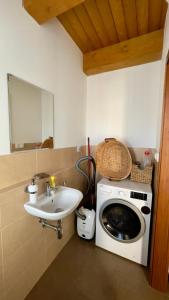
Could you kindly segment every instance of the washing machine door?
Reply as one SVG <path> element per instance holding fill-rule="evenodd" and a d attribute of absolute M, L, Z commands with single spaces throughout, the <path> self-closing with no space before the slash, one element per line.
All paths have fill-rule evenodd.
<path fill-rule="evenodd" d="M 114 239 L 120 241 L 118 242 L 131 243 L 137 241 L 144 234 L 145 230 L 145 222 L 144 218 L 141 213 L 137 207 L 125 200 L 121 199 L 112 199 L 107 201 L 106 201 L 101 208 L 100 213 L 100 222 L 103 228 L 109 236 L 110 236 Z"/>

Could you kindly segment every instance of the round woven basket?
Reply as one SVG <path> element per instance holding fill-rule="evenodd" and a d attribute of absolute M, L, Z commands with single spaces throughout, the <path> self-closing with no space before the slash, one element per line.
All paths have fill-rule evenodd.
<path fill-rule="evenodd" d="M 108 178 L 112 180 L 121 180 L 127 178 L 131 172 L 132 165 L 132 161 L 130 153 L 127 147 L 123 144 L 115 139 L 111 138 L 112 139 L 105 139 L 105 142 L 102 143 L 97 146 L 96 153 L 96 161 L 97 171 L 104 177 Z"/>

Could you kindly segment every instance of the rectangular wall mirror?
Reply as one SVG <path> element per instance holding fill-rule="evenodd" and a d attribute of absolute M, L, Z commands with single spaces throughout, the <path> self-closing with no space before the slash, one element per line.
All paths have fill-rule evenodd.
<path fill-rule="evenodd" d="M 49 92 L 16 77 L 14 75 L 8 74 L 8 84 L 9 106 L 10 133 L 11 152 L 27 150 L 33 149 L 48 148 L 53 148 L 54 124 L 54 96 Z"/>

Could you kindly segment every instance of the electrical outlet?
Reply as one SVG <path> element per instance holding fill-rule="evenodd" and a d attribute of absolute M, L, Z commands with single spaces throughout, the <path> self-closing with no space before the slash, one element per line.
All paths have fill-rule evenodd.
<path fill-rule="evenodd" d="M 154 157 L 157 163 L 158 161 L 159 163 L 159 152 L 156 152 L 154 155 Z"/>
<path fill-rule="evenodd" d="M 76 147 L 76 151 L 79 152 L 80 152 L 80 148 L 82 147 L 77 145 Z"/>

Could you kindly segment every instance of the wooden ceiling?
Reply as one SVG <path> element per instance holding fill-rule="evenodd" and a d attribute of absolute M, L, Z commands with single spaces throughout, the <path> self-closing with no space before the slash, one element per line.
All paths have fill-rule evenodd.
<path fill-rule="evenodd" d="M 129 54 L 127 59 L 131 60 L 133 53 L 132 46 L 138 51 L 141 46 L 142 51 L 139 55 L 138 60 L 131 63 L 123 63 L 121 67 L 157 60 L 161 58 L 163 31 L 167 8 L 167 4 L 165 0 L 63 0 L 24 0 L 24 5 L 28 12 L 40 23 L 42 23 L 52 17 L 57 16 L 59 20 L 75 42 L 82 51 L 84 55 L 84 70 L 87 74 L 91 74 L 119 68 L 120 63 L 113 68 L 114 61 L 116 57 L 117 51 L 121 51 L 123 56 L 123 60 L 126 60 L 125 53 Z M 106 56 L 114 53 L 113 60 L 113 64 L 106 60 Z M 99 64 L 101 65 L 100 59 L 104 59 L 102 66 L 97 68 L 99 58 Z M 140 43 L 145 43 L 149 45 L 144 51 L 144 44 L 140 46 Z M 91 66 L 95 60 L 96 66 Z M 152 35 L 152 31 L 157 33 Z M 153 52 L 152 59 L 150 54 Z M 144 34 L 145 38 L 141 38 Z M 146 53 L 148 54 L 146 58 Z"/>
<path fill-rule="evenodd" d="M 86 0 L 86 1 L 61 15 L 58 18 L 62 24 L 82 51 L 84 53 L 85 53 L 121 42 L 162 28 L 164 27 L 164 23 L 167 5 L 165 0 Z"/>
<path fill-rule="evenodd" d="M 42 24 L 50 19 L 59 15 L 70 9 L 79 4 L 85 1 L 86 0 L 23 0 L 23 5 L 24 7 L 33 18 L 40 24 Z"/>

